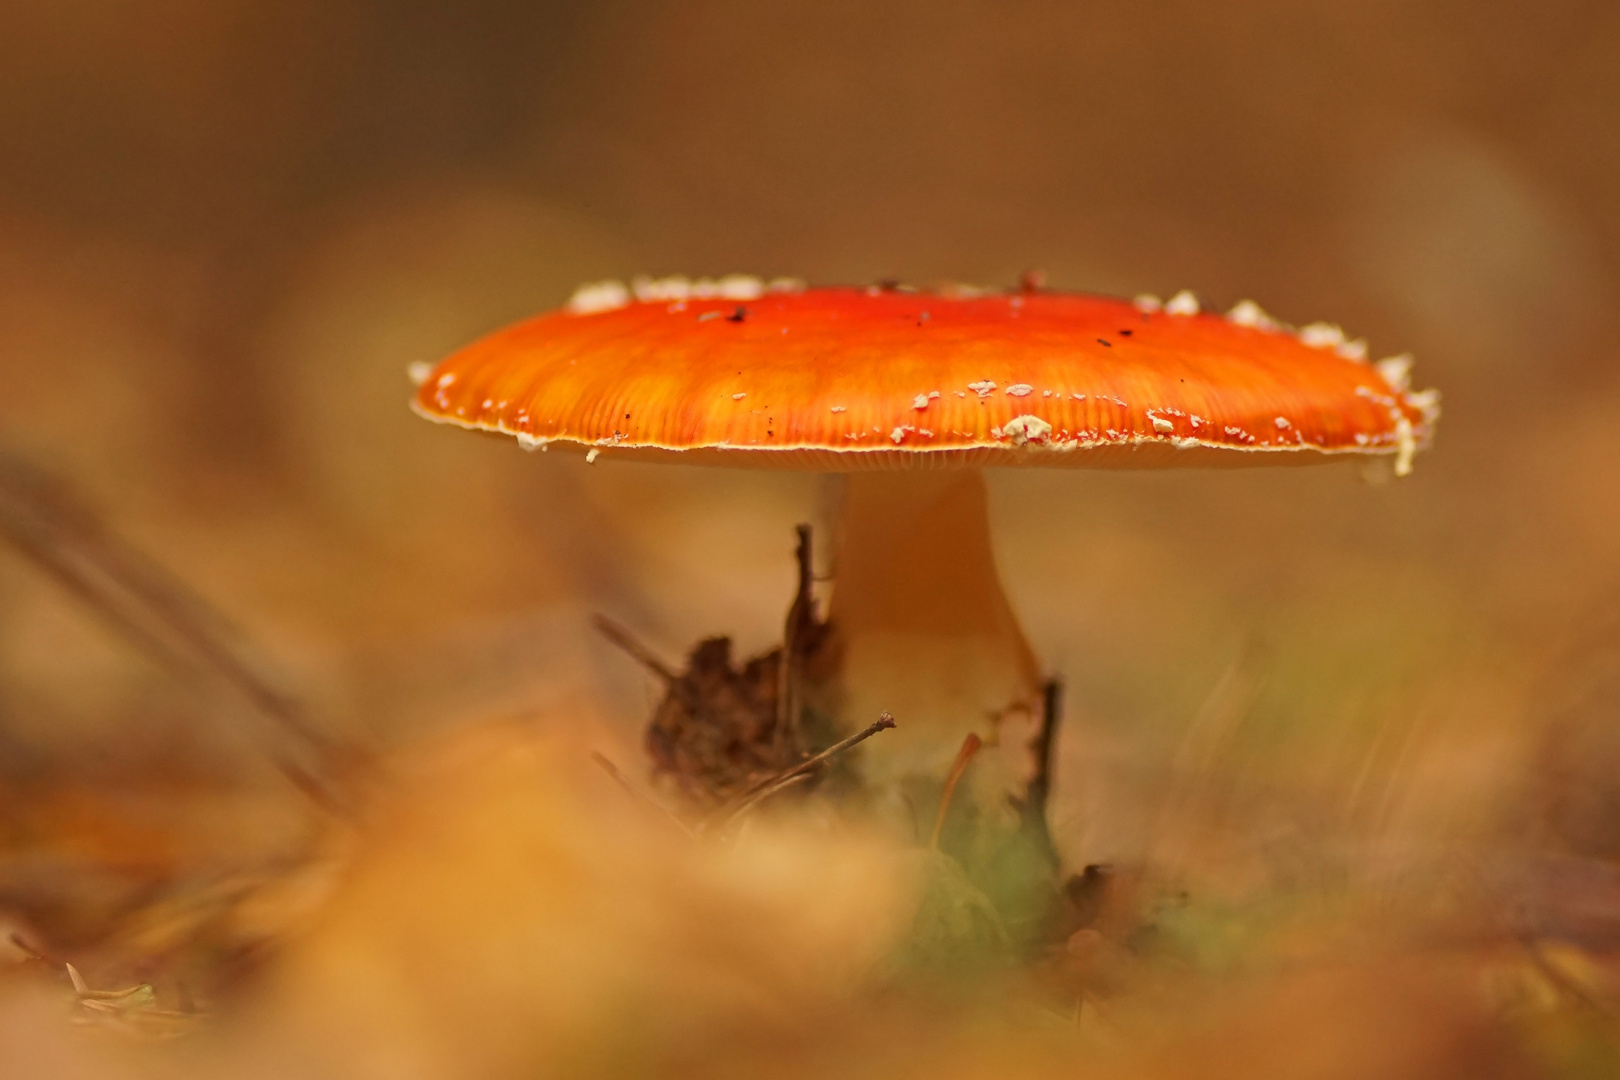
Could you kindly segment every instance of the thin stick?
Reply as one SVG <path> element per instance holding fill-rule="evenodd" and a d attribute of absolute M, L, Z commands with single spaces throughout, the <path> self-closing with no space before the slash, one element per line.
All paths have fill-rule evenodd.
<path fill-rule="evenodd" d="M 345 805 L 332 783 L 321 775 L 333 772 L 341 755 L 338 748 L 311 726 L 301 703 L 272 686 L 241 636 L 222 615 L 176 577 L 120 539 L 76 499 L 62 483 L 9 454 L 0 454 L 0 534 L 64 587 L 120 629 L 132 643 L 172 669 L 188 673 L 211 672 L 259 714 L 296 738 L 319 763 L 315 769 L 289 763 L 289 752 L 274 749 L 270 756 L 295 783 L 329 810 Z"/>
<path fill-rule="evenodd" d="M 1056 866 L 1058 856 L 1051 834 L 1047 816 L 1051 790 L 1054 750 L 1062 712 L 1062 685 L 1057 679 L 1050 679 L 1042 686 L 1042 714 L 1040 730 L 1032 746 L 1036 764 L 1036 771 L 1019 803 L 1022 828 L 1038 842 L 1049 861 Z"/>
<path fill-rule="evenodd" d="M 775 784 L 787 776 L 795 774 L 818 763 L 822 760 L 852 746 L 885 728 L 896 726 L 891 715 L 886 711 L 880 714 L 880 719 L 868 728 L 830 747 L 816 755 L 784 771 L 770 775 L 747 788 L 733 801 L 739 801 Z"/>
<path fill-rule="evenodd" d="M 597 614 L 592 617 L 593 626 L 612 643 L 619 647 L 663 682 L 667 692 L 685 707 L 696 721 L 711 723 L 709 711 L 700 695 L 682 676 L 636 639 L 630 631 L 603 615 Z"/>
<path fill-rule="evenodd" d="M 592 615 L 593 626 L 606 638 L 667 684 L 673 684 L 680 678 L 679 674 L 635 638 L 630 631 L 602 614 Z"/>
<path fill-rule="evenodd" d="M 798 540 L 795 551 L 798 570 L 798 582 L 795 597 L 785 621 L 783 644 L 779 665 L 775 738 L 775 746 L 780 760 L 789 759 L 799 752 L 798 724 L 799 716 L 797 687 L 800 654 L 805 634 L 815 623 L 813 591 L 812 538 L 811 527 L 805 523 L 795 527 Z"/>
<path fill-rule="evenodd" d="M 945 783 L 929 844 L 930 850 L 937 850 L 955 790 L 972 759 L 982 745 L 982 741 L 978 735 L 970 732 L 965 738 Z"/>
<path fill-rule="evenodd" d="M 614 763 L 603 754 L 597 751 L 591 751 L 591 758 L 599 766 L 637 803 L 654 808 L 664 818 L 674 824 L 689 838 L 695 835 L 690 827 L 669 809 L 649 796 L 633 787 Z"/>
<path fill-rule="evenodd" d="M 758 783 L 715 812 L 713 819 L 717 825 L 725 824 L 757 802 L 767 797 L 830 758 L 848 750 L 881 731 L 896 727 L 896 722 L 890 713 L 882 712 L 878 720 L 862 731 L 843 740 L 798 764 Z"/>
<path fill-rule="evenodd" d="M 42 962 L 51 963 L 48 957 L 23 939 L 19 933 L 13 931 L 8 936 L 10 943 L 25 954 L 28 959 Z"/>
<path fill-rule="evenodd" d="M 1042 686 L 1042 720 L 1041 727 L 1033 748 L 1036 760 L 1036 772 L 1027 789 L 1027 803 L 1032 812 L 1044 815 L 1050 795 L 1052 766 L 1052 755 L 1057 729 L 1060 721 L 1062 700 L 1062 684 L 1056 679 L 1050 679 Z"/>
<path fill-rule="evenodd" d="M 733 822 L 739 819 L 755 806 L 786 789 L 809 781 L 813 777 L 808 773 L 799 773 L 774 782 L 739 806 L 735 812 L 727 818 L 725 823 Z"/>

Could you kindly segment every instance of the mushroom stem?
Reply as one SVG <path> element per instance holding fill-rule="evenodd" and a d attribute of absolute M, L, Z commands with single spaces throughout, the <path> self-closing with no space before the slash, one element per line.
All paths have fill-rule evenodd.
<path fill-rule="evenodd" d="M 986 487 L 979 471 L 858 472 L 847 476 L 834 567 L 835 584 L 830 610 L 836 671 L 815 702 L 851 728 L 854 720 L 886 709 L 902 720 L 897 732 L 863 756 L 863 776 L 875 793 L 930 806 L 966 737 L 976 735 L 986 747 L 968 782 L 975 803 L 994 812 L 1005 812 L 1005 795 L 1022 796 L 1036 769 L 1033 750 L 1042 692 L 1036 660 L 1003 590 L 995 564 L 989 530 Z"/>

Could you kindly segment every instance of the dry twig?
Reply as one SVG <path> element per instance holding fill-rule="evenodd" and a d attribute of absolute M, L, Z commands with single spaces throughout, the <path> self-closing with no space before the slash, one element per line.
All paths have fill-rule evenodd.
<path fill-rule="evenodd" d="M 679 673 L 663 661 L 634 637 L 628 629 L 601 614 L 592 615 L 592 624 L 606 639 L 618 647 L 668 685 L 675 685 L 679 680 Z"/>
<path fill-rule="evenodd" d="M 631 798 L 639 804 L 652 808 L 663 818 L 674 824 L 688 837 L 694 836 L 693 830 L 671 810 L 647 794 L 636 789 L 610 759 L 598 751 L 592 751 L 591 757 Z"/>
<path fill-rule="evenodd" d="M 928 845 L 931 850 L 938 850 L 939 843 L 955 791 L 970 762 L 982 745 L 982 739 L 975 733 L 970 732 L 965 738 L 944 785 L 935 821 Z"/>
<path fill-rule="evenodd" d="M 330 777 L 339 756 L 337 749 L 313 727 L 302 704 L 273 685 L 262 673 L 264 666 L 225 617 L 172 574 L 120 539 L 61 482 L 14 456 L 0 452 L 0 535 L 65 588 L 121 631 L 135 645 L 172 670 L 191 675 L 212 675 L 285 736 L 268 750 L 278 767 L 302 790 L 328 809 L 338 810 L 343 804 Z"/>
<path fill-rule="evenodd" d="M 786 616 L 777 688 L 775 742 L 779 760 L 788 760 L 800 753 L 798 688 L 801 655 L 811 638 L 816 622 L 813 592 L 812 534 L 810 525 L 801 524 L 796 527 L 797 541 L 795 552 L 798 570 L 798 581 L 795 598 Z"/>
<path fill-rule="evenodd" d="M 757 803 L 806 776 L 810 771 L 831 758 L 850 749 L 879 732 L 897 726 L 891 714 L 884 711 L 872 725 L 790 768 L 757 783 L 726 805 L 721 807 L 705 822 L 704 831 L 723 826 L 736 818 Z"/>

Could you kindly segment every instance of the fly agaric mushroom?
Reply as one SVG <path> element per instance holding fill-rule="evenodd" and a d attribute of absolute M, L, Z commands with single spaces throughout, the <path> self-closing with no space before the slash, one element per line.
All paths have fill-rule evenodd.
<path fill-rule="evenodd" d="M 990 542 L 982 468 L 1010 466 L 1142 468 L 1298 464 L 1369 458 L 1390 460 L 1400 476 L 1430 439 L 1438 412 L 1435 392 L 1410 392 L 1405 357 L 1368 364 L 1365 344 L 1324 323 L 1293 330 L 1244 301 L 1225 316 L 1201 313 L 1192 294 L 1129 301 L 1060 292 L 815 288 L 738 276 L 694 283 L 682 278 L 582 286 L 568 307 L 498 331 L 423 372 L 413 408 L 430 420 L 514 436 L 525 449 L 564 448 L 630 460 L 820 470 L 847 474 L 830 615 L 839 667 L 821 701 L 846 732 L 886 709 L 902 719 L 898 729 L 867 749 L 861 773 L 876 790 L 900 791 L 920 777 L 936 790 L 970 733 L 996 746 L 996 719 L 1039 707 L 1039 668 L 999 582 Z M 999 806 L 1033 771 L 1028 745 L 1008 737 L 973 765 L 981 807 Z"/>

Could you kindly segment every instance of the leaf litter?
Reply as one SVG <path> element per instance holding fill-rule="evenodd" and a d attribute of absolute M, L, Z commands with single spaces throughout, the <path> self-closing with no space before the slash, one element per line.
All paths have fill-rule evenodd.
<path fill-rule="evenodd" d="M 666 687 L 648 735 L 655 783 L 644 789 L 618 732 L 559 718 L 477 724 L 387 752 L 362 766 L 275 719 L 280 699 L 252 691 L 303 768 L 284 772 L 305 795 L 310 824 L 300 844 L 246 854 L 232 867 L 159 863 L 129 898 L 57 932 L 50 905 L 0 901 L 19 929 L 0 977 L 0 1023 L 21 1076 L 457 1076 L 845 1075 L 877 1069 L 896 1076 L 1280 1077 L 1613 1075 L 1620 887 L 1604 874 L 1608 849 L 1567 853 L 1550 892 L 1551 862 L 1496 863 L 1493 876 L 1439 866 L 1372 891 L 1318 877 L 1234 890 L 1201 866 L 1226 804 L 1215 780 L 1258 676 L 1246 669 L 1217 692 L 1187 754 L 1193 786 L 1167 804 L 1164 866 L 1084 866 L 1057 878 L 1044 925 L 1021 928 L 947 850 L 896 847 L 891 838 L 815 813 L 814 791 L 837 792 L 839 754 L 824 732 L 798 727 L 790 695 L 825 633 L 808 592 L 808 537 L 801 538 L 801 588 L 786 625 L 786 645 L 736 667 L 727 647 L 705 641 L 677 671 L 619 629 L 615 639 Z M 27 539 L 67 586 L 137 635 L 152 636 L 130 613 L 184 643 L 192 625 L 148 589 L 89 587 L 97 548 L 106 534 L 88 530 L 91 558 L 68 560 L 37 532 Z M 242 682 L 229 654 L 192 637 L 188 669 Z M 1535 895 L 1505 921 L 1496 898 Z M 1043 736 L 1048 755 L 1057 731 L 1054 687 Z M 1045 785 L 1030 816 L 1046 828 Z M 931 811 L 946 836 L 949 798 Z M 766 793 L 770 812 L 738 814 Z"/>

